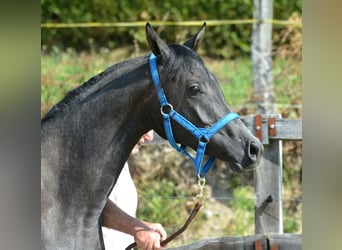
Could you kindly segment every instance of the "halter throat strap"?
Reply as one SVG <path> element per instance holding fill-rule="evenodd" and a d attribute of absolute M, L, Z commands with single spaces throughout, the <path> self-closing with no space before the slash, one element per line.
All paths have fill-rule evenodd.
<path fill-rule="evenodd" d="M 172 105 L 167 101 L 163 88 L 161 87 L 160 80 L 157 67 L 157 59 L 153 52 L 150 56 L 149 62 L 150 70 L 152 78 L 158 97 L 161 107 L 161 113 L 163 117 L 165 133 L 168 140 L 171 146 L 191 159 L 195 165 L 196 173 L 199 177 L 203 178 L 206 174 L 212 165 L 215 159 L 214 157 L 209 157 L 206 163 L 202 166 L 202 162 L 204 157 L 206 146 L 210 139 L 214 135 L 227 124 L 233 120 L 239 118 L 239 116 L 237 113 L 231 112 L 223 117 L 209 128 L 198 128 L 192 123 L 176 111 L 174 110 Z M 194 135 L 198 140 L 198 145 L 196 155 L 194 158 L 186 149 L 186 145 L 178 146 L 174 138 L 171 125 L 171 118 L 176 122 Z"/>

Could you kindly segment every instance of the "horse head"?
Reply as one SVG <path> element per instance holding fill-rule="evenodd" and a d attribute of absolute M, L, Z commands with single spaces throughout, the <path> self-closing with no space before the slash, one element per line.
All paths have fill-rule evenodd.
<path fill-rule="evenodd" d="M 146 34 L 148 43 L 151 50 L 157 59 L 158 68 L 160 83 L 165 92 L 165 95 L 172 108 L 198 128 L 209 128 L 223 117 L 232 112 L 230 108 L 226 104 L 224 96 L 217 80 L 213 74 L 207 69 L 202 59 L 196 52 L 203 39 L 206 25 L 205 22 L 199 32 L 186 41 L 183 45 L 175 44 L 166 44 L 157 34 L 149 24 L 146 25 Z M 234 119 L 225 125 L 206 142 L 205 154 L 220 159 L 229 163 L 233 170 L 240 172 L 253 169 L 259 165 L 263 150 L 263 146 L 257 138 L 251 134 L 251 133 L 240 119 Z M 182 128 L 178 122 L 171 121 L 172 130 L 175 142 L 189 146 L 196 150 L 198 143 L 198 139 L 186 129 Z M 154 123 L 154 130 L 161 136 L 166 138 L 166 134 L 163 127 L 163 122 Z M 160 115 L 159 122 L 162 116 Z"/>

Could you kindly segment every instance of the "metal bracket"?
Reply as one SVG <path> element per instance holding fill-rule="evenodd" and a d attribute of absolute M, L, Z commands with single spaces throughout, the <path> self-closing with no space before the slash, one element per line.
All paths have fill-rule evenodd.
<path fill-rule="evenodd" d="M 265 145 L 269 144 L 269 136 L 276 136 L 277 131 L 276 130 L 276 118 L 274 117 L 270 117 L 266 118 L 261 115 L 255 115 L 254 122 L 254 133 L 257 138 Z"/>
<path fill-rule="evenodd" d="M 269 136 L 276 136 L 276 119 L 275 117 L 271 117 L 269 118 L 268 119 L 268 132 Z"/>
<path fill-rule="evenodd" d="M 278 245 L 276 244 L 272 245 L 271 246 L 271 250 L 278 250 Z"/>
<path fill-rule="evenodd" d="M 262 244 L 262 240 L 256 240 L 254 243 L 254 250 L 262 250 L 264 249 Z M 267 237 L 267 244 L 266 249 L 269 250 L 277 250 L 279 249 L 277 244 L 275 244 L 269 245 L 269 240 Z"/>
<path fill-rule="evenodd" d="M 262 245 L 262 241 L 260 240 L 256 240 L 254 243 L 254 250 L 263 250 Z"/>
<path fill-rule="evenodd" d="M 256 115 L 254 121 L 255 136 L 261 141 L 262 141 L 262 116 L 260 115 Z"/>

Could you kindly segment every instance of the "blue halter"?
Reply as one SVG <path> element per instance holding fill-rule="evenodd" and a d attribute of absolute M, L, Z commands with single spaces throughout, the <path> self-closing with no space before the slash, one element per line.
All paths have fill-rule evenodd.
<path fill-rule="evenodd" d="M 215 159 L 214 157 L 210 157 L 206 163 L 202 167 L 202 163 L 205 152 L 206 146 L 212 136 L 216 134 L 220 129 L 233 120 L 239 118 L 239 116 L 237 113 L 231 112 L 226 115 L 214 124 L 209 128 L 198 128 L 193 124 L 181 115 L 174 110 L 172 105 L 168 103 L 165 95 L 163 89 L 160 84 L 160 80 L 157 68 L 157 60 L 156 56 L 152 53 L 149 61 L 150 69 L 153 81 L 157 92 L 161 107 L 161 113 L 163 117 L 164 123 L 164 127 L 167 138 L 170 144 L 178 151 L 189 157 L 195 165 L 197 175 L 203 178 L 212 165 Z M 186 145 L 182 145 L 179 147 L 175 141 L 172 130 L 171 126 L 171 122 L 170 118 L 171 118 L 190 132 L 199 140 L 196 157 L 191 156 L 186 149 Z"/>

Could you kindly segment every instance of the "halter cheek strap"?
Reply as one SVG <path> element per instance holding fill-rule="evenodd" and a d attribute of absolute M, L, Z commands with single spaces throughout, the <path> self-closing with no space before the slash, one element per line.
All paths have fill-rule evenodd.
<path fill-rule="evenodd" d="M 191 159 L 195 165 L 196 170 L 196 174 L 201 177 L 204 177 L 212 165 L 215 159 L 214 157 L 210 157 L 202 167 L 202 162 L 204 157 L 206 146 L 212 136 L 213 136 L 222 128 L 227 124 L 233 120 L 239 118 L 239 116 L 237 113 L 231 112 L 226 115 L 214 124 L 209 128 L 198 128 L 184 117 L 173 109 L 173 107 L 167 100 L 163 88 L 161 87 L 160 80 L 157 68 L 157 60 L 156 56 L 152 53 L 149 60 L 150 70 L 155 88 L 158 96 L 161 107 L 161 113 L 163 117 L 166 136 L 170 144 L 178 151 L 182 153 Z M 194 158 L 186 149 L 186 145 L 178 146 L 174 138 L 171 125 L 171 118 L 176 122 L 194 135 L 198 140 L 198 145 L 196 155 Z"/>

